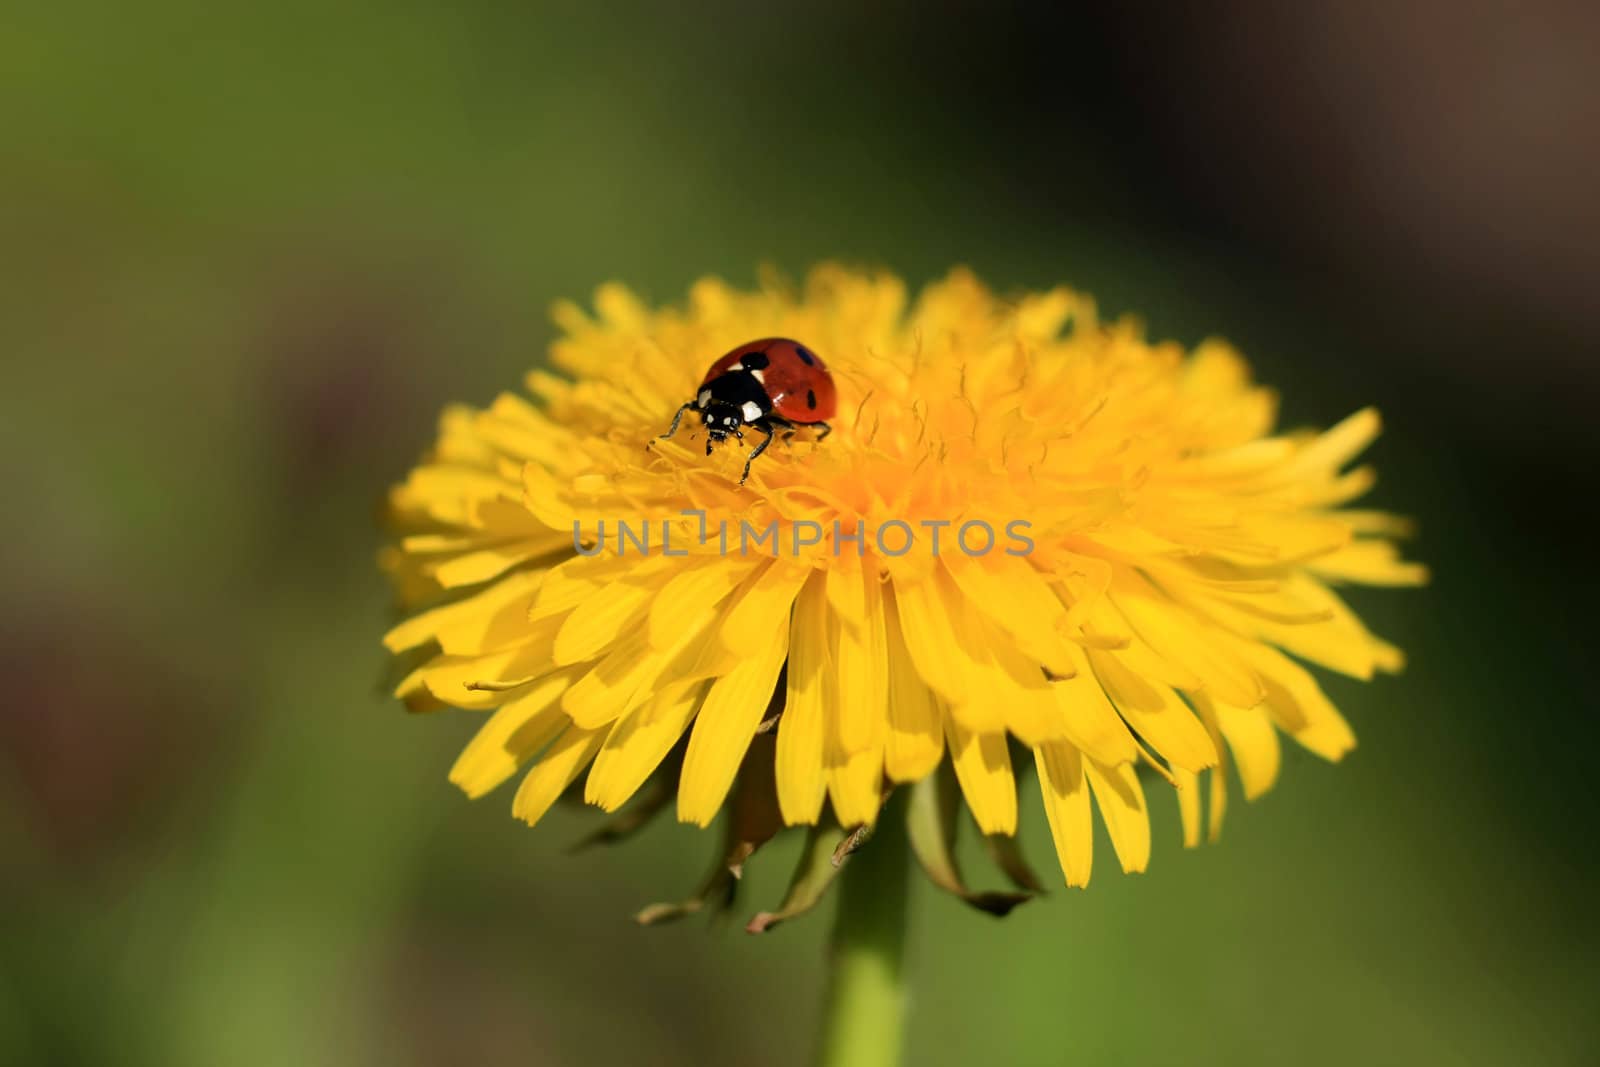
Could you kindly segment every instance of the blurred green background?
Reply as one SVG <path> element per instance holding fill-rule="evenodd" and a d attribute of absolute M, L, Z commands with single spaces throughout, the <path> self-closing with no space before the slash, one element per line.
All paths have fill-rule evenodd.
<path fill-rule="evenodd" d="M 1408 674 L 1368 686 L 1328 680 L 1362 746 L 1338 768 L 1292 751 L 1275 792 L 1233 812 L 1220 845 L 1183 852 L 1172 807 L 1160 804 L 1152 872 L 1121 876 L 1102 837 L 1092 888 L 1055 892 L 997 923 L 919 883 L 913 905 L 911 1063 L 1593 1063 L 1597 1054 L 1594 793 L 1593 525 L 1580 499 L 1593 477 L 1600 232 L 1593 10 L 1578 4 L 1216 4 L 1204 14 L 961 3 L 798 6 L 290 3 L 12 6 L 0 17 L 0 345 L 7 377 L 0 455 L 6 501 L 0 769 L 0 1062 L 20 1064 L 803 1064 L 811 1046 L 828 909 L 760 938 L 700 922 L 636 929 L 632 910 L 691 890 L 714 842 L 666 819 L 628 848 L 564 854 L 592 822 L 561 810 L 534 832 L 510 819 L 508 791 L 471 805 L 444 780 L 472 718 L 411 717 L 377 693 L 389 596 L 374 567 L 376 501 L 429 440 L 438 407 L 511 388 L 549 343 L 548 304 L 617 277 L 666 302 L 708 271 L 748 284 L 763 261 L 797 272 L 821 257 L 887 265 L 919 283 L 963 262 L 1003 289 L 1069 282 L 1181 341 L 1226 334 L 1284 394 L 1287 422 L 1327 424 L 1369 401 L 1386 413 L 1376 503 L 1418 516 L 1429 590 L 1356 594 L 1357 607 L 1413 657 Z M 757 859 L 738 916 L 776 901 L 795 851 L 791 841 Z M 1024 845 L 1055 876 L 1043 812 L 1024 802 Z"/>

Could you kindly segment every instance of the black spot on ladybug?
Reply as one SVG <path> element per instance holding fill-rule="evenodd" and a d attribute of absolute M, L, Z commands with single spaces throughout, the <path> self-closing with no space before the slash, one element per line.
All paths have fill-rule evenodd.
<path fill-rule="evenodd" d="M 808 366 L 816 364 L 816 359 L 808 349 L 801 345 L 796 344 L 795 348 L 799 358 Z M 816 405 L 812 404 L 813 408 Z"/>
<path fill-rule="evenodd" d="M 807 390 L 807 407 L 814 410 L 817 406 L 817 401 L 815 393 L 813 390 Z"/>
<path fill-rule="evenodd" d="M 762 351 L 748 354 L 742 357 L 740 361 L 747 370 L 764 370 L 770 365 L 770 359 L 766 352 Z"/>

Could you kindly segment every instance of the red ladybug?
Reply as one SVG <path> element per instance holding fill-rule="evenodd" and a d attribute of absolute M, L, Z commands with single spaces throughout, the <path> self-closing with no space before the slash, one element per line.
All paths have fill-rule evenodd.
<path fill-rule="evenodd" d="M 680 406 L 664 439 L 674 435 L 685 411 L 696 410 L 708 432 L 706 454 L 710 456 L 713 445 L 731 435 L 742 441 L 744 425 L 763 432 L 767 436 L 754 447 L 745 465 L 740 485 L 748 478 L 751 463 L 769 446 L 777 429 L 786 429 L 791 437 L 798 426 L 817 426 L 819 442 L 832 431 L 826 420 L 835 414 L 837 403 L 835 384 L 824 363 L 813 351 L 798 342 L 783 338 L 770 338 L 744 343 L 713 362 L 700 386 L 695 399 Z"/>

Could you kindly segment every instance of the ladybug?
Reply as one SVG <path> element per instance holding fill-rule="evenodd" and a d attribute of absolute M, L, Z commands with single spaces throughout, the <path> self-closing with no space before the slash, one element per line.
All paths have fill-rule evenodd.
<path fill-rule="evenodd" d="M 813 351 L 796 341 L 784 338 L 769 338 L 743 343 L 715 361 L 708 370 L 693 400 L 680 406 L 663 440 L 675 435 L 685 411 L 698 412 L 708 433 L 706 452 L 730 435 L 742 441 L 746 425 L 767 435 L 750 453 L 738 484 L 743 485 L 749 474 L 751 464 L 770 444 L 777 429 L 787 430 L 786 440 L 801 426 L 818 427 L 818 442 L 832 432 L 827 420 L 835 414 L 837 403 L 835 384 L 827 367 Z"/>

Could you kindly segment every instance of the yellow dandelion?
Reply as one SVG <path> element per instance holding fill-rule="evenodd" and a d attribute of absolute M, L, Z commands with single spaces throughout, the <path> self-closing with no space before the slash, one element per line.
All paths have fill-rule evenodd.
<path fill-rule="evenodd" d="M 1323 433 L 1275 431 L 1275 399 L 1226 343 L 1151 343 L 1134 320 L 1101 321 L 1091 300 L 1066 288 L 1003 299 L 959 269 L 911 300 L 898 278 L 823 265 L 796 291 L 776 280 L 747 292 L 710 278 L 693 285 L 686 306 L 652 309 L 618 284 L 600 289 L 593 313 L 560 304 L 549 366 L 484 409 L 447 409 L 436 446 L 389 498 L 397 537 L 383 558 L 411 615 L 384 639 L 412 668 L 397 693 L 412 709 L 464 708 L 487 716 L 449 776 L 475 798 L 521 774 L 512 812 L 534 824 L 568 791 L 611 813 L 633 800 L 643 815 L 675 798 L 678 819 L 705 827 L 735 797 L 728 847 L 698 905 L 725 888 L 749 854 L 783 825 L 817 826 L 805 855 L 836 860 L 861 841 L 902 785 L 915 853 L 937 882 L 996 912 L 1021 896 L 967 891 L 948 845 L 960 802 L 1023 889 L 1032 879 L 1013 851 L 1022 776 L 1045 811 L 1066 884 L 1089 883 L 1095 808 L 1124 871 L 1143 870 L 1151 849 L 1147 786 L 1173 789 L 1189 845 L 1202 837 L 1202 775 L 1214 835 L 1234 772 L 1249 799 L 1272 787 L 1280 767 L 1280 734 L 1332 761 L 1354 746 L 1354 735 L 1306 665 L 1365 679 L 1401 668 L 1401 652 L 1368 630 L 1335 590 L 1342 584 L 1417 585 L 1427 576 L 1395 550 L 1403 521 L 1349 505 L 1373 484 L 1371 469 L 1349 465 L 1380 430 L 1376 412 L 1360 411 Z M 717 357 L 755 338 L 792 337 L 825 360 L 839 397 L 831 432 L 781 435 L 741 478 L 758 433 L 712 447 L 695 408 L 672 439 L 659 439 Z M 805 862 L 779 918 L 814 901 L 820 885 Z"/>

